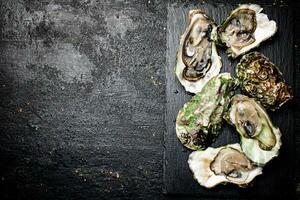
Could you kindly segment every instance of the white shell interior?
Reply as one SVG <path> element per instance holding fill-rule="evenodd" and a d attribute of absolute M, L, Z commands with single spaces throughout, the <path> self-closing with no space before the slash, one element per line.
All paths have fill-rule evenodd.
<path fill-rule="evenodd" d="M 204 77 L 198 80 L 193 82 L 187 80 L 183 78 L 183 74 L 182 74 L 185 67 L 185 65 L 183 61 L 181 56 L 182 54 L 182 47 L 184 43 L 184 40 L 190 29 L 193 24 L 193 22 L 199 18 L 201 14 L 196 14 L 191 20 L 191 22 L 189 26 L 181 37 L 179 50 L 177 54 L 177 59 L 175 68 L 175 72 L 181 84 L 184 86 L 185 90 L 191 93 L 195 93 L 200 92 L 203 87 L 208 81 L 208 80 L 214 76 L 218 75 L 222 66 L 221 57 L 219 56 L 218 55 L 215 43 L 213 41 L 212 44 L 212 53 L 211 58 L 212 64 L 209 71 L 208 71 Z M 212 35 L 216 34 L 216 26 L 212 31 Z"/>
<path fill-rule="evenodd" d="M 241 137 L 241 144 L 242 150 L 249 159 L 256 163 L 260 165 L 264 165 L 268 162 L 273 158 L 278 156 L 279 154 L 279 150 L 281 146 L 282 142 L 281 141 L 281 133 L 279 129 L 279 128 L 274 127 L 274 126 L 271 121 L 271 120 L 264 109 L 253 100 L 251 101 L 256 104 L 256 108 L 257 106 L 263 114 L 267 121 L 269 121 L 271 127 L 275 136 L 276 140 L 276 145 L 269 151 L 264 150 L 259 147 L 259 143 L 257 140 L 250 138 L 246 138 L 242 136 Z M 232 109 L 229 115 L 230 119 L 232 122 L 236 121 L 235 116 L 234 109 Z"/>
<path fill-rule="evenodd" d="M 189 156 L 188 163 L 190 168 L 193 173 L 195 178 L 199 184 L 207 188 L 211 188 L 221 183 L 228 182 L 240 185 L 241 184 L 247 184 L 251 182 L 256 176 L 262 174 L 262 168 L 260 167 L 256 167 L 252 170 L 247 172 L 243 172 L 243 173 L 246 178 L 242 179 L 236 178 L 227 179 L 224 175 L 215 175 L 213 171 L 211 171 L 210 167 L 211 161 L 212 163 L 214 159 L 218 153 L 224 146 L 222 147 L 216 148 L 209 147 L 204 151 L 196 151 L 192 152 Z M 224 147 L 230 147 L 235 149 L 241 152 L 241 148 L 239 144 L 237 143 L 235 144 L 231 144 L 227 145 Z M 247 173 L 247 175 L 244 174 Z"/>
<path fill-rule="evenodd" d="M 255 42 L 249 45 L 242 48 L 237 48 L 231 47 L 232 53 L 232 57 L 234 58 L 239 56 L 260 45 L 260 43 L 266 40 L 271 37 L 275 34 L 277 30 L 277 26 L 275 21 L 271 20 L 269 20 L 267 15 L 260 12 L 264 9 L 259 6 L 260 5 L 254 4 L 245 4 L 241 5 L 236 9 L 231 13 L 233 13 L 240 9 L 250 9 L 255 11 L 256 12 L 256 16 L 257 26 L 255 32 L 254 31 Z"/>

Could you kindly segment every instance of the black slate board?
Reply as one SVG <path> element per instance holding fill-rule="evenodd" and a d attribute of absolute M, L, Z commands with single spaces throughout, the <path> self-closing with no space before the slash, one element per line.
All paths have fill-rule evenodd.
<path fill-rule="evenodd" d="M 166 129 L 165 135 L 164 190 L 164 194 L 179 194 L 196 196 L 217 197 L 253 197 L 253 198 L 274 196 L 279 197 L 286 197 L 294 195 L 294 153 L 295 149 L 294 144 L 294 112 L 289 102 L 276 112 L 268 112 L 273 121 L 281 130 L 283 135 L 282 138 L 283 145 L 280 151 L 280 157 L 275 159 L 266 165 L 263 171 L 264 174 L 256 178 L 252 187 L 246 188 L 239 188 L 233 185 L 220 185 L 212 189 L 206 189 L 198 185 L 196 181 L 193 179 L 187 163 L 188 155 L 192 152 L 181 145 L 176 136 L 175 127 L 175 120 L 178 112 L 184 103 L 191 99 L 191 95 L 186 92 L 175 76 L 174 70 L 176 54 L 179 44 L 179 37 L 184 31 L 187 25 L 187 12 L 193 8 L 201 8 L 219 24 L 237 5 L 222 4 L 214 5 L 206 3 L 198 3 L 190 5 L 184 4 L 171 4 L 168 6 L 167 51 L 166 56 L 167 60 L 166 71 L 166 117 L 165 115 Z M 265 42 L 256 50 L 260 51 L 272 60 L 280 69 L 283 73 L 286 80 L 290 85 L 294 86 L 293 46 L 292 21 L 292 10 L 286 6 L 263 6 L 264 11 L 269 17 L 277 22 L 278 30 L 275 36 L 270 40 Z M 239 141 L 237 134 L 234 128 L 225 124 L 221 134 L 213 146 L 218 146 Z M 219 49 L 219 55 L 221 55 L 223 64 L 222 72 L 231 72 L 232 74 L 239 59 L 233 60 L 229 60 L 225 53 L 225 49 Z"/>

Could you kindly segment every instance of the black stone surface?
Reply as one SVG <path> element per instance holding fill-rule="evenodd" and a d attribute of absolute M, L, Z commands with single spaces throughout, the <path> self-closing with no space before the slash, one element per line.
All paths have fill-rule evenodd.
<path fill-rule="evenodd" d="M 167 4 L 176 1 L 150 0 L 0 0 L 0 184 L 0 199 L 150 199 L 175 199 L 175 196 L 165 197 L 162 192 L 163 182 L 163 134 L 165 130 L 164 117 L 166 99 L 165 94 L 165 85 Z M 299 111 L 300 61 L 299 23 L 295 23 L 294 33 L 295 43 L 295 99 L 293 103 L 295 110 Z M 296 115 L 296 124 L 297 164 L 300 156 L 299 114 Z M 283 5 L 286 1 L 265 1 L 259 3 Z M 299 189 L 300 170 L 297 170 L 295 179 Z M 293 10 L 299 8 L 298 2 L 292 2 Z M 300 20 L 299 12 L 294 12 L 296 22 Z M 197 1 L 178 1 L 178 3 L 191 4 Z M 232 1 L 233 4 L 250 1 Z"/>
<path fill-rule="evenodd" d="M 179 46 L 179 39 L 186 28 L 188 21 L 187 13 L 192 9 L 201 8 L 209 16 L 219 24 L 236 7 L 227 3 L 220 3 L 216 5 L 212 5 L 208 3 L 200 3 L 193 5 L 182 6 L 181 4 L 175 3 L 168 6 L 167 58 L 166 73 L 166 112 L 165 153 L 164 174 L 165 194 L 186 194 L 204 197 L 256 198 L 272 198 L 291 199 L 295 190 L 294 185 L 294 111 L 293 104 L 289 102 L 276 112 L 268 112 L 274 124 L 279 127 L 282 132 L 282 146 L 280 150 L 280 156 L 267 164 L 263 170 L 263 174 L 255 179 L 252 185 L 247 188 L 242 188 L 232 185 L 222 185 L 209 189 L 200 186 L 194 179 L 187 163 L 188 157 L 192 151 L 184 147 L 176 137 L 175 122 L 178 112 L 186 102 L 191 99 L 191 95 L 186 92 L 175 76 L 174 69 L 176 61 L 176 57 Z M 269 58 L 276 64 L 284 75 L 286 81 L 294 88 L 293 41 L 293 26 L 292 9 L 287 6 L 269 6 L 265 5 L 263 13 L 267 14 L 269 18 L 276 21 L 278 28 L 277 33 L 269 40 L 262 43 L 260 47 L 255 49 L 261 52 Z M 212 145 L 214 147 L 218 147 L 239 142 L 239 138 L 235 129 L 224 122 L 220 135 Z M 229 72 L 234 76 L 235 67 L 240 59 L 228 59 L 225 49 L 219 48 L 218 52 L 222 59 L 223 66 L 220 72 Z M 174 91 L 179 91 L 175 95 Z M 285 183 L 283 188 L 281 183 Z"/>

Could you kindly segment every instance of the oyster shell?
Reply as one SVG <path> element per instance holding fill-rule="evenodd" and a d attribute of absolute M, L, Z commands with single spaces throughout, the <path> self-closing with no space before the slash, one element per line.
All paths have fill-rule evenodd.
<path fill-rule="evenodd" d="M 228 46 L 227 53 L 229 56 L 234 58 L 239 56 L 260 45 L 260 43 L 266 40 L 275 34 L 277 30 L 276 22 L 272 20 L 269 20 L 266 14 L 261 13 L 262 9 L 259 5 L 253 4 L 243 4 L 231 12 L 231 13 L 226 19 L 218 28 L 218 43 Z"/>
<path fill-rule="evenodd" d="M 202 90 L 198 93 L 188 102 L 184 104 L 183 108 L 179 111 L 176 122 L 176 132 L 177 136 L 183 145 L 193 150 L 204 149 L 212 143 L 219 134 L 221 129 L 222 119 L 223 114 L 226 110 L 230 101 L 230 99 L 233 95 L 233 90 L 237 83 L 234 81 L 229 73 L 223 73 L 210 79 L 208 83 L 204 86 Z"/>
<path fill-rule="evenodd" d="M 209 188 L 213 187 L 221 183 L 229 182 L 244 187 L 254 179 L 258 175 L 262 174 L 262 168 L 255 165 L 247 158 L 241 150 L 240 145 L 236 143 L 217 148 L 210 147 L 203 151 L 195 151 L 190 154 L 188 161 L 189 167 L 193 173 L 194 177 L 198 182 L 202 186 Z"/>
<path fill-rule="evenodd" d="M 265 108 L 273 110 L 278 108 L 290 99 L 292 98 L 292 90 L 290 86 L 288 86 L 284 79 L 282 74 L 276 66 L 266 57 L 262 54 L 258 52 L 252 52 L 243 56 L 236 68 L 236 74 L 240 82 L 240 85 L 244 91 L 246 91 L 250 96 L 254 98 L 262 104 Z"/>
<path fill-rule="evenodd" d="M 219 73 L 222 66 L 221 59 L 218 55 L 215 44 L 212 38 L 216 36 L 216 25 L 211 19 L 206 16 L 202 10 L 198 9 L 189 11 L 189 24 L 183 35 L 181 36 L 179 49 L 177 55 L 175 70 L 175 72 L 180 82 L 185 88 L 186 91 L 193 93 L 199 92 L 208 80 Z"/>
<path fill-rule="evenodd" d="M 260 165 L 264 165 L 279 154 L 279 150 L 281 145 L 281 133 L 279 129 L 273 125 L 268 115 L 262 106 L 253 99 L 241 94 L 236 94 L 232 99 L 230 103 L 230 107 L 224 117 L 227 121 L 236 127 L 236 129 L 240 135 L 241 140 L 241 144 L 242 150 L 250 160 Z"/>

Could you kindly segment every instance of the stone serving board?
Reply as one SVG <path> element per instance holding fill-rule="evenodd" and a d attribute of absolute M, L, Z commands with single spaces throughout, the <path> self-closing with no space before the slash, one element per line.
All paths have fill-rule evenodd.
<path fill-rule="evenodd" d="M 175 127 L 175 120 L 179 110 L 192 96 L 184 90 L 175 76 L 174 69 L 179 40 L 187 25 L 187 14 L 190 9 L 195 8 L 199 8 L 203 10 L 219 24 L 237 5 L 223 4 L 214 5 L 207 3 L 181 4 L 169 4 L 168 8 L 167 49 L 166 57 L 167 61 L 166 70 L 166 113 L 165 117 L 166 129 L 164 140 L 165 145 L 164 164 L 164 194 L 176 194 L 207 197 L 221 197 L 232 198 L 234 197 L 261 198 L 274 196 L 279 197 L 288 197 L 294 195 L 294 158 L 295 154 L 294 137 L 294 114 L 292 106 L 289 102 L 279 110 L 274 112 L 268 112 L 274 124 L 278 126 L 282 132 L 282 140 L 283 144 L 280 152 L 280 156 L 270 162 L 264 167 L 263 174 L 257 177 L 254 181 L 252 186 L 247 188 L 240 188 L 232 184 L 220 185 L 211 189 L 207 189 L 199 185 L 193 178 L 187 163 L 188 157 L 191 151 L 185 148 L 179 141 L 176 136 Z M 283 73 L 286 80 L 290 85 L 294 86 L 293 43 L 293 24 L 291 9 L 287 6 L 263 6 L 264 11 L 269 17 L 277 22 L 278 27 L 278 31 L 272 39 L 265 42 L 256 50 L 261 52 L 272 60 L 280 69 Z M 216 141 L 212 146 L 216 147 L 230 143 L 239 142 L 238 135 L 233 127 L 224 123 L 222 132 Z M 240 58 L 234 60 L 228 59 L 224 49 L 218 49 L 223 63 L 222 72 L 229 72 L 234 75 L 235 67 Z"/>

